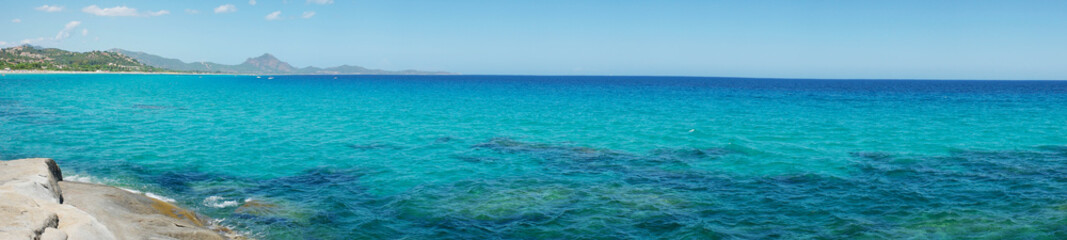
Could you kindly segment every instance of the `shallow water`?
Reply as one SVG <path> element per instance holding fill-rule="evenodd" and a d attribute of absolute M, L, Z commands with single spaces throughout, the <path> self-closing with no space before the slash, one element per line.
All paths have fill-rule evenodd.
<path fill-rule="evenodd" d="M 49 157 L 58 160 L 67 178 L 111 184 L 166 197 L 252 236 L 264 239 L 457 238 L 592 239 L 1067 239 L 1067 107 L 1067 81 L 882 81 L 629 77 L 409 76 L 279 76 L 272 80 L 243 76 L 93 75 L 8 75 L 0 78 L 0 158 Z"/>

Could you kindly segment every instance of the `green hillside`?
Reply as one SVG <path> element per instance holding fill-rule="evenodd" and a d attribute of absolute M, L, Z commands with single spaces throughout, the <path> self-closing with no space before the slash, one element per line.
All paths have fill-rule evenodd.
<path fill-rule="evenodd" d="M 135 59 L 119 53 L 100 51 L 74 52 L 53 48 L 43 48 L 26 45 L 0 49 L 0 69 L 17 70 L 38 70 L 61 71 L 97 71 L 120 72 L 159 72 L 167 70 L 142 64 Z"/>

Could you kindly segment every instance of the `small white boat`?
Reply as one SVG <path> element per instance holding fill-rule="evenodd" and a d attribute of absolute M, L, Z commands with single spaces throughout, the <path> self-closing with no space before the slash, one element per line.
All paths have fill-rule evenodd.
<path fill-rule="evenodd" d="M 274 77 L 268 77 L 268 80 L 274 79 Z"/>
<path fill-rule="evenodd" d="M 261 76 L 256 76 L 257 79 L 261 78 Z"/>

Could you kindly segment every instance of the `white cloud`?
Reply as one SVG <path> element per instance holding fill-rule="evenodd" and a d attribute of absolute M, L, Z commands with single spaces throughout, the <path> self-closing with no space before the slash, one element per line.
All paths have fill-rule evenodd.
<path fill-rule="evenodd" d="M 167 10 L 163 10 L 152 12 L 153 11 L 140 12 L 139 13 L 137 9 L 124 6 L 119 6 L 108 8 L 101 8 L 96 5 L 91 5 L 82 9 L 83 12 L 99 16 L 110 16 L 108 17 L 126 16 L 130 17 L 137 16 L 158 16 L 165 15 L 171 13 Z"/>
<path fill-rule="evenodd" d="M 152 12 L 150 11 L 146 12 L 146 15 L 149 16 L 158 16 L 165 15 L 171 13 L 167 10 L 159 10 L 161 11 Z"/>
<path fill-rule="evenodd" d="M 70 36 L 70 32 L 75 28 L 77 27 L 82 23 L 79 21 L 70 21 L 72 22 L 67 23 L 63 29 L 55 36 L 54 40 L 59 40 L 67 38 Z"/>
<path fill-rule="evenodd" d="M 198 10 L 192 9 L 185 9 L 185 12 L 188 14 L 198 14 L 199 12 Z"/>
<path fill-rule="evenodd" d="M 265 16 L 265 19 L 268 20 L 276 20 L 280 19 L 280 17 L 281 11 L 275 11 Z"/>
<path fill-rule="evenodd" d="M 335 1 L 331 0 L 307 0 L 307 3 L 312 3 L 322 5 L 331 4 Z"/>
<path fill-rule="evenodd" d="M 214 13 L 226 13 L 238 11 L 235 5 L 231 4 L 224 4 L 226 5 L 222 5 L 214 9 Z"/>
<path fill-rule="evenodd" d="M 70 21 L 53 37 L 43 37 L 23 39 L 23 40 L 16 42 L 0 42 L 0 45 L 15 44 L 38 44 L 42 42 L 57 42 L 70 37 L 72 32 L 81 25 L 81 21 Z M 82 27 L 81 34 L 84 36 L 88 34 L 88 30 Z"/>
<path fill-rule="evenodd" d="M 306 18 L 305 19 L 313 17 L 316 13 L 313 11 L 306 11 L 302 14 L 302 18 Z"/>
<path fill-rule="evenodd" d="M 129 8 L 125 6 L 118 6 L 110 8 L 101 8 L 95 5 L 91 5 L 82 9 L 83 12 L 99 16 L 137 16 L 137 10 L 133 8 Z"/>
<path fill-rule="evenodd" d="M 62 6 L 57 6 L 43 5 L 34 9 L 46 12 L 58 12 L 62 11 L 64 7 Z"/>
<path fill-rule="evenodd" d="M 256 3 L 256 0 L 249 0 L 248 4 L 251 5 L 256 5 L 257 1 Z"/>
<path fill-rule="evenodd" d="M 12 23 L 21 23 L 21 20 L 16 18 L 16 19 L 11 20 Z"/>

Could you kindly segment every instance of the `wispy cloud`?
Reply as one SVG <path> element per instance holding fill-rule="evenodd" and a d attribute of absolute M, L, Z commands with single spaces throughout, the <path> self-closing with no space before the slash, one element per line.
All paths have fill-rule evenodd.
<path fill-rule="evenodd" d="M 185 9 L 185 12 L 188 14 L 198 14 L 199 12 L 198 10 L 192 9 Z"/>
<path fill-rule="evenodd" d="M 249 0 L 248 4 L 251 5 L 256 5 L 257 1 L 256 3 L 256 0 Z"/>
<path fill-rule="evenodd" d="M 68 23 L 67 23 L 63 29 L 58 33 L 57 34 L 54 39 L 59 40 L 67 38 L 70 36 L 70 32 L 75 28 L 79 26 L 82 23 L 79 21 L 72 21 Z"/>
<path fill-rule="evenodd" d="M 307 3 L 312 3 L 321 5 L 325 5 L 334 3 L 334 1 L 332 0 L 307 0 Z"/>
<path fill-rule="evenodd" d="M 265 16 L 265 19 L 268 20 L 276 20 L 280 19 L 281 11 L 275 11 Z"/>
<path fill-rule="evenodd" d="M 169 14 L 171 13 L 167 10 L 159 10 L 161 11 L 151 12 L 146 12 L 147 16 L 159 16 Z"/>
<path fill-rule="evenodd" d="M 313 17 L 316 13 L 313 11 L 305 11 L 302 15 L 301 17 L 307 19 Z"/>
<path fill-rule="evenodd" d="M 70 37 L 72 32 L 82 24 L 80 21 L 71 21 L 66 23 L 62 29 L 53 37 L 41 37 L 24 39 L 20 41 L 16 42 L 10 42 L 0 41 L 0 46 L 4 46 L 18 44 L 38 44 L 44 42 L 57 42 Z M 88 30 L 82 27 L 81 32 L 82 36 L 88 35 Z"/>
<path fill-rule="evenodd" d="M 224 4 L 226 5 L 222 5 L 214 9 L 214 13 L 226 13 L 238 11 L 235 5 L 231 4 Z"/>
<path fill-rule="evenodd" d="M 34 9 L 46 12 L 59 12 L 63 10 L 65 8 L 62 6 L 57 6 L 43 5 Z"/>
<path fill-rule="evenodd" d="M 130 8 L 126 6 L 119 6 L 108 8 L 101 8 L 96 5 L 91 5 L 82 9 L 83 12 L 99 16 L 120 17 L 153 16 L 158 16 L 165 15 L 171 13 L 167 10 L 154 11 L 148 11 L 140 12 L 134 8 Z"/>
<path fill-rule="evenodd" d="M 17 18 L 10 21 L 13 23 L 21 23 L 21 20 Z"/>

